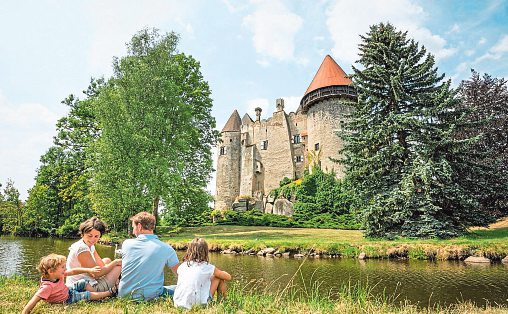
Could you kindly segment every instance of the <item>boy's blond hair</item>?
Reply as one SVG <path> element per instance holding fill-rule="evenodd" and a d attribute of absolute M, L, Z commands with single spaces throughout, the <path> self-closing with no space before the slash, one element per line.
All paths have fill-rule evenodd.
<path fill-rule="evenodd" d="M 62 255 L 54 254 L 49 254 L 49 255 L 42 257 L 37 267 L 38 271 L 41 273 L 42 277 L 47 278 L 49 277 L 49 271 L 55 271 L 57 267 L 61 265 L 66 263 L 66 257 Z"/>
<path fill-rule="evenodd" d="M 202 238 L 195 238 L 189 243 L 187 251 L 183 259 L 184 259 L 189 266 L 191 261 L 200 263 L 201 262 L 209 262 L 209 250 L 207 242 Z"/>
<path fill-rule="evenodd" d="M 155 216 L 147 212 L 140 212 L 129 219 L 132 221 L 136 224 L 141 224 L 142 228 L 145 230 L 154 230 L 155 228 L 156 221 Z"/>

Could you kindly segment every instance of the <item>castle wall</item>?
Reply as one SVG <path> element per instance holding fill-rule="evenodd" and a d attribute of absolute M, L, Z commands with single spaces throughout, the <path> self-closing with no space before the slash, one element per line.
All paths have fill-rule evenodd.
<path fill-rule="evenodd" d="M 257 165 L 260 170 L 259 178 L 264 180 L 258 180 L 261 189 L 265 194 L 273 189 L 278 187 L 281 179 L 285 177 L 294 178 L 294 167 L 293 156 L 291 148 L 291 134 L 287 116 L 284 111 L 273 112 L 273 116 L 269 120 L 255 122 L 252 127 L 252 138 L 257 150 L 259 157 L 255 159 L 261 164 Z M 266 149 L 263 149 L 262 144 L 263 141 L 268 141 Z M 254 192 L 258 190 L 256 186 Z"/>
<path fill-rule="evenodd" d="M 232 204 L 240 192 L 241 146 L 241 137 L 240 132 L 234 131 L 236 132 L 221 132 L 221 143 L 219 146 L 219 152 L 216 177 L 216 190 L 215 209 L 223 210 L 226 209 L 230 209 Z M 219 153 L 222 146 L 225 150 L 224 154 Z"/>
<path fill-rule="evenodd" d="M 305 114 L 295 113 L 291 112 L 288 116 L 288 121 L 289 123 L 293 154 L 293 158 L 295 170 L 294 178 L 297 179 L 302 177 L 305 170 L 306 162 L 306 152 L 307 144 L 306 146 L 307 138 L 306 134 L 307 126 L 307 117 Z M 294 141 L 294 135 L 299 135 L 299 143 Z"/>
<path fill-rule="evenodd" d="M 328 99 L 315 104 L 307 111 L 308 150 L 315 150 L 317 144 L 319 144 L 319 148 L 321 152 L 320 164 L 322 169 L 329 172 L 334 170 L 338 178 L 342 178 L 344 174 L 343 166 L 330 160 L 329 158 L 339 158 L 339 151 L 343 146 L 343 142 L 337 134 L 341 127 L 341 122 L 345 121 L 345 114 L 349 113 L 351 108 L 338 99 Z"/>

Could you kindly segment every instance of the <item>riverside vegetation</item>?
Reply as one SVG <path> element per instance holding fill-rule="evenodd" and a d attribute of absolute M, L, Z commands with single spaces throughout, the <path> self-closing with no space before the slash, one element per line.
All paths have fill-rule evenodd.
<path fill-rule="evenodd" d="M 294 286 L 289 286 L 277 295 L 266 292 L 259 292 L 253 293 L 244 287 L 232 285 L 227 299 L 212 302 L 210 306 L 201 308 L 195 307 L 188 313 L 409 313 L 506 313 L 508 309 L 504 306 L 490 306 L 481 307 L 469 302 L 461 302 L 448 306 L 441 306 L 437 305 L 426 308 L 421 308 L 404 300 L 397 300 L 397 296 L 374 296 L 368 286 L 356 284 L 347 284 L 335 295 L 323 296 L 316 292 L 320 284 L 312 284 L 304 294 L 299 294 Z M 108 299 L 100 302 L 81 302 L 70 305 L 60 305 L 41 303 L 34 309 L 33 313 L 73 313 L 77 314 L 92 313 L 182 313 L 180 309 L 175 309 L 170 299 L 161 299 L 154 301 L 137 303 L 129 300 L 115 299 Z M 0 277 L 0 313 L 13 313 L 20 312 L 25 303 L 29 300 L 38 287 L 38 282 L 21 277 Z"/>
<path fill-rule="evenodd" d="M 347 257 L 358 257 L 361 252 L 365 253 L 367 258 L 403 258 L 427 260 L 462 260 L 469 256 L 482 256 L 498 262 L 508 255 L 508 228 L 494 226 L 490 229 L 477 229 L 466 235 L 450 239 L 415 239 L 401 238 L 393 240 L 365 238 L 360 230 L 308 229 L 236 226 L 215 226 L 183 228 L 177 233 L 161 237 L 177 249 L 185 249 L 188 242 L 195 237 L 206 237 L 212 251 L 221 251 L 228 250 L 238 252 L 252 252 L 248 250 L 259 251 L 266 248 L 273 248 L 281 253 L 285 252 L 307 255 L 314 253 L 324 256 Z"/>

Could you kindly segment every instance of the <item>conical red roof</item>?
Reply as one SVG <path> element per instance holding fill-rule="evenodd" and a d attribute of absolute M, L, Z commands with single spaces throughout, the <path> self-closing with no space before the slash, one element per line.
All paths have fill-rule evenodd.
<path fill-rule="evenodd" d="M 352 82 L 347 76 L 346 74 L 330 55 L 327 55 L 324 59 L 312 81 L 305 93 L 304 96 L 311 92 L 320 88 L 331 86 L 342 85 L 350 85 Z"/>
<path fill-rule="evenodd" d="M 234 110 L 234 111 L 226 123 L 222 131 L 223 132 L 240 131 L 241 129 L 241 120 L 239 114 L 237 110 Z"/>

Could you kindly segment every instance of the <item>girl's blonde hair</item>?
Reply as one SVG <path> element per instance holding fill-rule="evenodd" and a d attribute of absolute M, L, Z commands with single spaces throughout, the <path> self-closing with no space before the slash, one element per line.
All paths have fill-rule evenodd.
<path fill-rule="evenodd" d="M 38 271 L 41 273 L 42 277 L 47 278 L 49 277 L 49 270 L 54 271 L 61 265 L 66 263 L 66 257 L 62 255 L 53 254 L 49 254 L 49 255 L 42 257 L 37 267 Z"/>
<path fill-rule="evenodd" d="M 183 259 L 185 260 L 189 266 L 191 261 L 198 262 L 209 262 L 209 251 L 207 242 L 202 238 L 195 238 L 189 243 L 187 251 Z"/>

